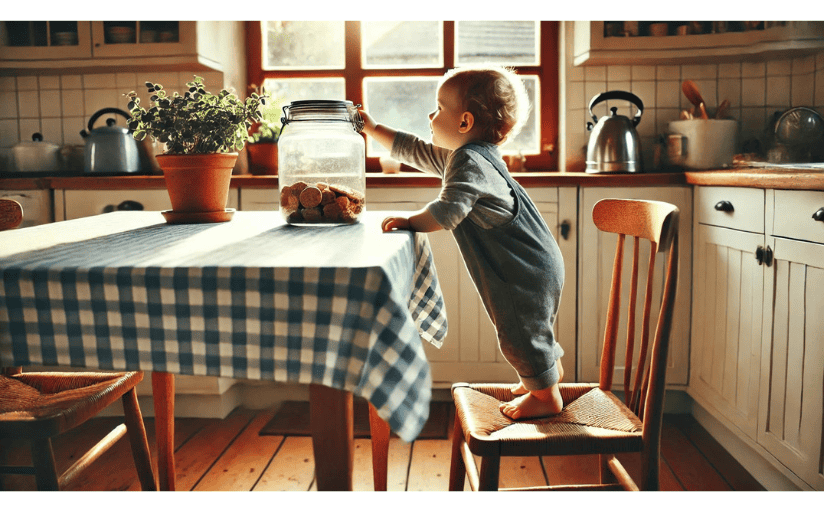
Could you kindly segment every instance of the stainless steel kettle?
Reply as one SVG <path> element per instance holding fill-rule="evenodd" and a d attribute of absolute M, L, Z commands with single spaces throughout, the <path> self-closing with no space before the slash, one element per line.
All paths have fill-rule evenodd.
<path fill-rule="evenodd" d="M 634 94 L 623 91 L 608 91 L 593 97 L 589 104 L 589 112 L 595 124 L 588 122 L 587 127 L 591 132 L 587 148 L 586 163 L 586 173 L 594 173 L 628 172 L 633 173 L 643 172 L 640 140 L 635 128 L 640 122 L 643 110 L 643 102 Z M 635 105 L 638 110 L 632 119 L 617 114 L 617 107 L 610 107 L 610 115 L 603 117 L 599 120 L 592 112 L 594 106 L 606 100 L 625 100 Z"/>
<path fill-rule="evenodd" d="M 118 108 L 104 108 L 93 114 L 88 123 L 88 133 L 85 129 L 79 133 L 85 138 L 84 168 L 85 174 L 130 174 L 142 172 L 145 166 L 142 164 L 141 153 L 138 143 L 133 137 L 130 130 L 116 125 L 116 120 L 112 118 L 106 119 L 106 126 L 94 128 L 95 122 L 102 116 L 106 114 L 120 114 L 128 120 L 130 117 L 128 113 Z"/>

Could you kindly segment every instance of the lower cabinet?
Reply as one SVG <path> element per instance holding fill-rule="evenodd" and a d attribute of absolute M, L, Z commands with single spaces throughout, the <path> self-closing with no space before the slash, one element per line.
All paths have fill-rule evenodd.
<path fill-rule="evenodd" d="M 55 190 L 55 221 L 74 219 L 118 210 L 131 209 L 159 211 L 172 209 L 167 190 L 162 189 L 99 190 Z M 238 208 L 238 189 L 232 188 L 229 192 L 227 208 Z"/>
<path fill-rule="evenodd" d="M 784 217 L 793 217 L 796 221 L 805 223 L 813 234 L 809 237 L 824 242 L 824 222 L 812 220 L 811 214 L 824 206 L 824 192 L 814 193 L 813 202 L 805 202 L 805 194 L 775 191 L 775 220 L 772 236 L 767 236 L 767 247 L 771 248 L 773 261 L 766 271 L 764 285 L 764 331 L 761 355 L 760 399 L 758 419 L 758 443 L 796 475 L 815 490 L 824 490 L 824 432 L 821 427 L 824 414 L 824 244 L 790 238 L 795 233 L 784 227 L 791 224 Z M 773 194 L 768 190 L 768 203 Z"/>
<path fill-rule="evenodd" d="M 824 206 L 824 192 L 790 191 L 698 186 L 695 194 L 696 240 L 695 244 L 692 367 L 689 392 L 699 404 L 792 482 L 802 488 L 824 490 L 824 433 L 822 429 L 824 398 L 824 258 L 824 222 L 813 220 L 813 214 Z"/>

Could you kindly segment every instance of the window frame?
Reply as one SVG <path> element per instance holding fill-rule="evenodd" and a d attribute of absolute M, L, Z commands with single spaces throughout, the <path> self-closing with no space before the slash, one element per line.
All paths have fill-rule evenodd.
<path fill-rule="evenodd" d="M 357 104 L 363 104 L 363 79 L 368 77 L 425 76 L 441 76 L 454 67 L 455 55 L 455 21 L 443 21 L 444 63 L 443 67 L 405 68 L 363 68 L 361 61 L 361 25 L 359 21 L 345 21 L 345 69 L 283 70 L 264 70 L 262 64 L 262 21 L 246 21 L 247 90 L 253 84 L 262 84 L 265 79 L 290 78 L 317 78 L 344 77 L 346 98 Z M 521 75 L 538 75 L 540 84 L 541 123 L 540 154 L 526 156 L 526 168 L 535 171 L 557 171 L 559 100 L 559 65 L 558 38 L 560 21 L 540 21 L 540 35 L 541 66 L 512 66 Z M 375 157 L 366 157 L 366 172 L 380 172 L 379 158 Z"/>

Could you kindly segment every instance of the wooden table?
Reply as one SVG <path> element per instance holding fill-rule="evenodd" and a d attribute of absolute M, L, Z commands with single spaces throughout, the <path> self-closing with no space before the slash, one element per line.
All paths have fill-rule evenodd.
<path fill-rule="evenodd" d="M 174 490 L 174 374 L 203 375 L 309 384 L 318 490 L 352 490 L 353 439 L 352 394 L 367 398 L 373 409 L 404 441 L 414 440 L 427 420 L 431 390 L 431 375 L 421 340 L 440 346 L 447 330 L 442 297 L 426 235 L 405 232 L 381 233 L 379 224 L 387 212 L 366 212 L 358 224 L 332 227 L 298 227 L 285 225 L 278 212 L 236 212 L 230 223 L 169 225 L 158 212 L 118 212 L 0 233 L 0 366 L 54 365 L 117 370 L 138 369 L 151 371 L 156 420 L 160 489 Z"/>

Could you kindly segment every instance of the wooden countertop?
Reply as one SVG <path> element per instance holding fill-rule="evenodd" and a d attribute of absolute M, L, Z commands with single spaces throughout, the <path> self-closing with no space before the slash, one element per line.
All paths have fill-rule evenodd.
<path fill-rule="evenodd" d="M 784 189 L 824 190 L 824 171 L 771 169 L 767 168 L 748 168 L 743 169 L 691 172 L 622 174 L 617 173 L 591 174 L 576 172 L 563 173 L 555 172 L 535 172 L 513 173 L 515 179 L 525 187 L 545 187 L 568 186 L 597 187 L 687 185 L 724 186 Z M 98 190 L 147 189 L 165 188 L 164 177 L 158 176 L 118 176 L 112 177 L 96 176 L 32 177 L 0 178 L 0 190 L 63 189 Z M 403 172 L 398 174 L 367 173 L 367 187 L 439 187 L 441 182 L 439 177 L 416 172 Z M 230 185 L 234 188 L 277 188 L 277 176 L 235 175 Z"/>

